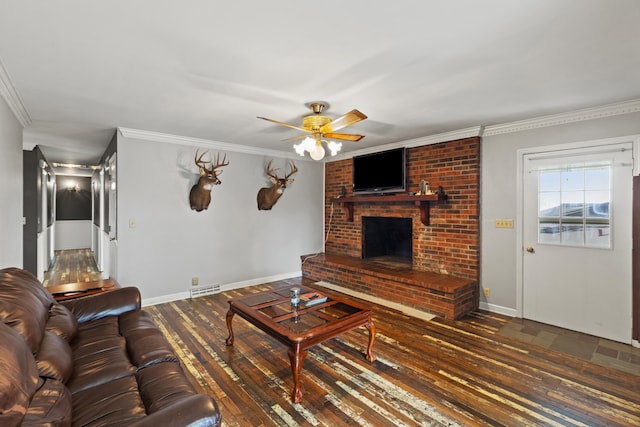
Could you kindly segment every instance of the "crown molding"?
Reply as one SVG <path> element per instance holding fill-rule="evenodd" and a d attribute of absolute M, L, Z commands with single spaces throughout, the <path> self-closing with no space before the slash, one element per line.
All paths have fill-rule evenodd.
<path fill-rule="evenodd" d="M 610 104 L 563 113 L 556 114 L 502 124 L 489 126 L 485 127 L 482 136 L 490 136 L 517 132 L 578 122 L 638 112 L 640 112 L 640 99 L 633 100 Z"/>
<path fill-rule="evenodd" d="M 403 145 L 408 148 L 415 147 L 456 140 L 480 136 L 482 132 L 482 126 L 476 126 L 468 128 L 446 132 L 404 141 Z"/>
<path fill-rule="evenodd" d="M 363 149 L 340 154 L 326 159 L 327 162 L 339 161 L 351 158 L 355 156 L 373 153 L 402 147 L 411 148 L 467 138 L 480 136 L 482 132 L 482 126 L 475 126 L 469 128 L 447 132 L 432 135 L 378 146 L 371 147 Z"/>
<path fill-rule="evenodd" d="M 299 160 L 311 160 L 306 158 L 301 159 L 298 154 L 287 151 L 271 150 L 248 146 L 210 140 L 155 132 L 121 127 L 117 127 L 119 134 L 126 138 L 157 142 L 185 146 L 199 146 L 211 149 L 248 154 L 284 158 L 289 158 Z"/>
<path fill-rule="evenodd" d="M 8 73 L 0 57 L 0 94 L 14 114 L 17 119 L 23 128 L 32 123 L 31 118 L 15 88 Z"/>

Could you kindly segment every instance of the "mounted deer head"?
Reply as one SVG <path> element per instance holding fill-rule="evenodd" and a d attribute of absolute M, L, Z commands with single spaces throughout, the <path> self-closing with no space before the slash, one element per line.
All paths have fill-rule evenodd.
<path fill-rule="evenodd" d="M 223 172 L 217 168 L 230 164 L 226 162 L 226 153 L 221 163 L 218 152 L 215 163 L 216 164 L 207 169 L 207 164 L 213 164 L 213 161 L 204 161 L 202 160 L 204 156 L 209 151 L 206 151 L 198 157 L 198 150 L 196 150 L 195 159 L 195 164 L 199 167 L 200 175 L 198 182 L 191 188 L 189 196 L 191 209 L 199 212 L 208 208 L 211 200 L 211 190 L 214 185 L 218 185 L 222 182 L 217 177 Z"/>
<path fill-rule="evenodd" d="M 294 174 L 298 171 L 298 170 L 293 161 L 289 162 L 290 172 L 280 179 L 275 173 L 278 169 L 271 168 L 271 161 L 268 162 L 266 173 L 269 177 L 273 185 L 270 187 L 261 188 L 257 195 L 258 210 L 270 210 L 275 204 L 281 196 L 288 185 L 292 184 L 294 180 L 289 178 Z"/>

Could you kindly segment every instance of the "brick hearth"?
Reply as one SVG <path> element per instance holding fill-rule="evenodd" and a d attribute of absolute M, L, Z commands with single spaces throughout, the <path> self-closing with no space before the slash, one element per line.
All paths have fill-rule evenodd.
<path fill-rule="evenodd" d="M 477 308 L 477 287 L 475 281 L 431 272 L 423 272 L 409 268 L 388 267 L 383 263 L 336 255 L 319 254 L 318 256 L 302 256 L 302 275 L 315 281 L 324 281 L 366 294 L 371 295 L 449 319 L 458 319 Z"/>
<path fill-rule="evenodd" d="M 353 207 L 353 220 L 349 221 L 345 212 L 337 205 L 332 206 L 331 199 L 341 194 L 341 187 L 351 188 L 352 170 L 350 159 L 325 163 L 325 223 L 329 236 L 325 244 L 325 254 L 303 262 L 303 275 L 319 281 L 323 280 L 448 318 L 458 318 L 478 308 L 479 236 L 479 191 L 480 139 L 476 137 L 411 148 L 407 152 L 409 192 L 418 192 L 421 179 L 427 179 L 434 190 L 442 186 L 448 197 L 447 202 L 431 204 L 429 226 L 421 222 L 419 209 L 412 203 L 356 203 Z M 355 263 L 349 260 L 362 261 L 362 216 L 397 217 L 412 218 L 413 248 L 413 263 L 405 272 L 381 271 L 375 265 Z"/>

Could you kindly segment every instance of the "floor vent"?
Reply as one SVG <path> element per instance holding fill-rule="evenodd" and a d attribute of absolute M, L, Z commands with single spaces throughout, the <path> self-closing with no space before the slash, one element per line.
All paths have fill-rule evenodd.
<path fill-rule="evenodd" d="M 215 294 L 220 292 L 220 285 L 216 284 L 217 285 L 207 285 L 195 286 L 190 289 L 190 297 L 193 298 L 209 295 Z"/>

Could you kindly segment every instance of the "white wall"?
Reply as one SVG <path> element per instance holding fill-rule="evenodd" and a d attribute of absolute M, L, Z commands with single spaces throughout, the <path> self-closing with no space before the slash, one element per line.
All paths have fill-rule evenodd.
<path fill-rule="evenodd" d="M 23 201 L 23 181 L 22 126 L 4 100 L 0 96 L 0 154 L 0 204 L 0 268 L 9 267 L 23 267 L 23 242 L 22 231 Z"/>
<path fill-rule="evenodd" d="M 517 179 L 516 175 L 517 151 L 524 148 L 579 142 L 640 134 L 640 113 L 630 113 L 596 119 L 497 135 L 483 137 L 481 145 L 481 287 L 492 289 L 490 298 L 481 297 L 481 307 L 514 315 L 517 304 L 516 288 L 517 276 L 517 258 L 522 253 L 516 246 L 517 223 L 513 229 L 496 229 L 494 223 L 496 219 L 516 219 L 517 209 Z"/>
<path fill-rule="evenodd" d="M 257 190 L 267 184 L 263 169 L 269 158 L 259 155 L 226 151 L 228 164 L 219 177 L 223 184 L 213 187 L 210 208 L 199 213 L 190 209 L 187 193 L 198 178 L 193 159 L 196 147 L 136 139 L 119 136 L 117 152 L 118 160 L 118 280 L 121 285 L 134 285 L 140 288 L 143 298 L 158 300 L 189 291 L 192 277 L 197 276 L 201 285 L 220 284 L 224 290 L 225 285 L 280 276 L 300 275 L 300 255 L 322 250 L 324 168 L 321 163 L 295 160 L 299 170 L 294 181 L 271 211 L 258 211 L 256 201 Z M 285 169 L 286 159 L 275 158 L 274 165 Z"/>
<path fill-rule="evenodd" d="M 55 223 L 55 250 L 82 249 L 92 247 L 92 220 L 57 220 Z"/>

